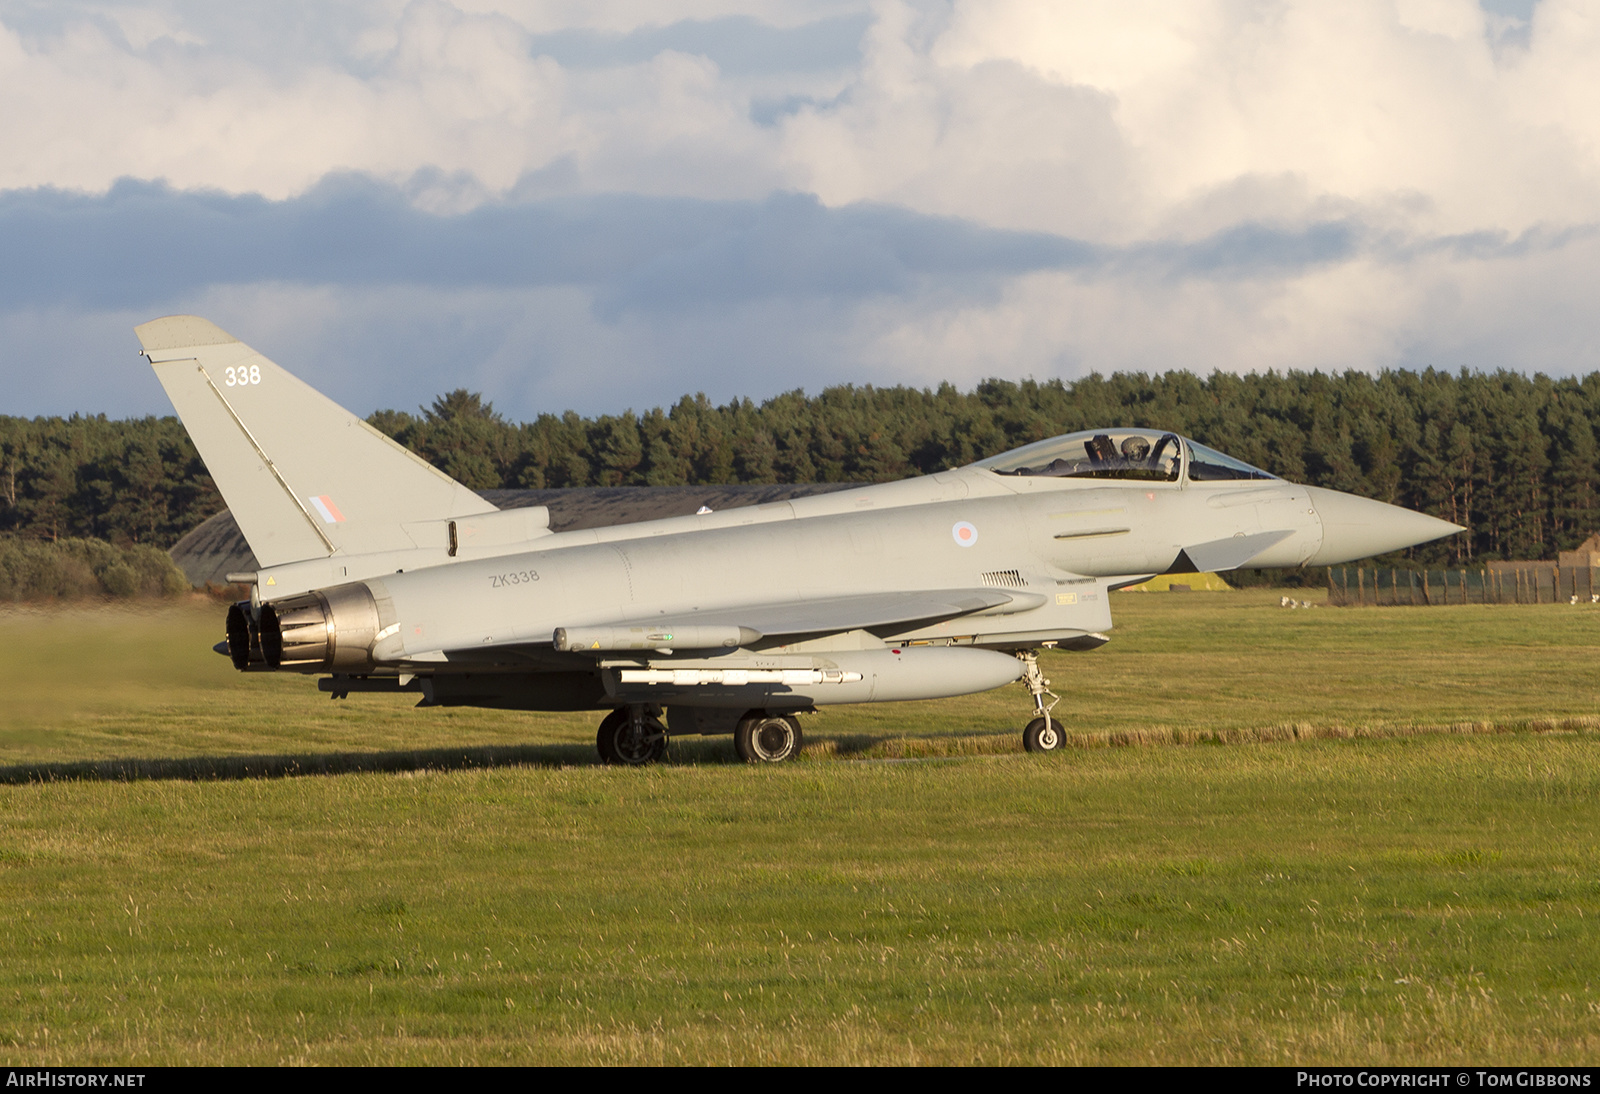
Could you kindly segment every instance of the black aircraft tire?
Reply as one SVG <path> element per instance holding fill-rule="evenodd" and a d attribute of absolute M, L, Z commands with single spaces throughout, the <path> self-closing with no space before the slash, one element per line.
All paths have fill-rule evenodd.
<path fill-rule="evenodd" d="M 1032 753 L 1047 753 L 1059 750 L 1063 742 L 1060 724 L 1057 720 L 1040 717 L 1030 722 L 1023 732 L 1023 742 L 1026 751 Z"/>
<path fill-rule="evenodd" d="M 803 746 L 803 735 L 798 721 L 792 717 L 760 714 L 752 714 L 741 720 L 735 732 L 735 747 L 740 759 L 747 763 L 778 763 L 791 759 L 800 753 Z"/>
<path fill-rule="evenodd" d="M 658 761 L 666 754 L 666 727 L 652 716 L 644 719 L 647 740 L 631 744 L 628 739 L 628 712 L 623 708 L 610 713 L 602 721 L 597 736 L 597 747 L 602 763 L 627 766 L 640 766 Z"/>
<path fill-rule="evenodd" d="M 626 719 L 627 715 L 625 709 L 617 709 L 608 714 L 600 724 L 597 736 L 597 749 L 601 762 L 605 764 L 615 764 L 620 762 L 615 750 L 615 735 Z"/>

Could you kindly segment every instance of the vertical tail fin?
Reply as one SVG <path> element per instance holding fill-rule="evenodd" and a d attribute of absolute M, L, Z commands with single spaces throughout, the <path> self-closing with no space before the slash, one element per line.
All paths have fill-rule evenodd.
<path fill-rule="evenodd" d="M 338 554 L 353 555 L 417 547 L 404 525 L 495 512 L 495 507 L 204 318 L 172 315 L 135 327 L 143 349 L 261 566 L 268 566 Z"/>

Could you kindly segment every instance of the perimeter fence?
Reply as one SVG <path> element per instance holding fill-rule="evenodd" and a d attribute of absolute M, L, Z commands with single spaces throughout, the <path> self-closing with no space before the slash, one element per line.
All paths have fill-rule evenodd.
<path fill-rule="evenodd" d="M 1600 582 L 1594 567 L 1564 567 L 1548 563 L 1523 566 L 1497 564 L 1493 567 L 1415 570 L 1371 567 L 1327 567 L 1328 604 L 1336 606 L 1436 606 L 1454 604 L 1507 604 L 1600 603 Z"/>

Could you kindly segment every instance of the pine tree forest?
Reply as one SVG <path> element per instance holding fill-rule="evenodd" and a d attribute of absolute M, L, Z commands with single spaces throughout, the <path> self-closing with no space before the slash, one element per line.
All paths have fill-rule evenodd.
<path fill-rule="evenodd" d="M 985 381 L 972 391 L 846 386 L 715 405 L 703 396 L 685 396 L 671 407 L 586 418 L 571 411 L 519 424 L 507 421 L 477 394 L 454 390 L 415 412 L 379 410 L 369 422 L 472 488 L 887 481 L 954 467 L 1051 435 L 1100 426 L 1136 426 L 1174 430 L 1291 480 L 1342 490 L 1413 508 L 1468 526 L 1472 534 L 1408 551 L 1413 562 L 1434 564 L 1554 556 L 1600 529 L 1600 455 L 1593 426 L 1600 415 L 1600 373 L 1560 380 L 1512 373 L 1428 372 L 1324 373 L 1093 375 L 1073 382 Z M 116 544 L 167 547 L 223 505 L 180 423 L 172 417 L 119 420 L 75 415 L 69 418 L 0 418 L 0 532 L 25 539 L 96 538 Z"/>

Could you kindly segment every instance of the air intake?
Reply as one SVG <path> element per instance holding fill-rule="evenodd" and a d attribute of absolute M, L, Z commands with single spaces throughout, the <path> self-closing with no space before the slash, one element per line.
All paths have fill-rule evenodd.
<path fill-rule="evenodd" d="M 980 578 L 985 586 L 1008 588 L 1025 588 L 1026 582 L 1018 570 L 1013 570 L 994 571 L 981 573 Z"/>

